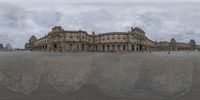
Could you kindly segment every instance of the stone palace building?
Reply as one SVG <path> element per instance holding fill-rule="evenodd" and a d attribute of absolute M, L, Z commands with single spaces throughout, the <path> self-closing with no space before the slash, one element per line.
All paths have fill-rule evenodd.
<path fill-rule="evenodd" d="M 48 34 L 41 38 L 37 39 L 34 35 L 29 39 L 29 43 L 25 43 L 25 49 L 27 50 L 34 51 L 38 51 L 59 52 L 71 52 L 69 51 L 76 52 L 82 51 L 91 52 L 106 52 L 127 51 L 152 51 L 157 50 L 164 51 L 189 50 L 193 50 L 196 48 L 196 44 L 194 40 L 192 40 L 188 43 L 185 43 L 177 42 L 174 38 L 169 42 L 164 41 L 158 42 L 150 40 L 149 38 L 145 36 L 145 32 L 141 29 L 139 27 L 131 28 L 131 30 L 127 32 L 111 32 L 107 33 L 99 34 L 98 35 L 93 32 L 92 34 L 89 34 L 85 31 L 80 30 L 78 31 L 73 31 L 65 30 L 60 26 L 56 26 L 52 28 L 52 29 Z"/>

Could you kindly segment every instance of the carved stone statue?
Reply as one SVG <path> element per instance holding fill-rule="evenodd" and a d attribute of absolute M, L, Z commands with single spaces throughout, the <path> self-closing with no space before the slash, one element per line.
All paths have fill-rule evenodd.
<path fill-rule="evenodd" d="M 64 28 L 63 30 L 61 26 L 56 26 L 52 28 L 52 32 L 63 32 L 64 30 Z"/>
<path fill-rule="evenodd" d="M 131 32 L 133 32 L 134 28 L 132 26 L 131 28 Z"/>

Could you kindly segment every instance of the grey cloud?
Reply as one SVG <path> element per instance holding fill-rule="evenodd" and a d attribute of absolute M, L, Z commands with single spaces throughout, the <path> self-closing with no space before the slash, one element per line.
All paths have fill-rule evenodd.
<path fill-rule="evenodd" d="M 26 41 L 28 41 L 29 37 L 34 34 L 38 37 L 44 36 L 54 25 L 59 25 L 63 26 L 66 30 L 77 29 L 75 30 L 81 29 L 85 30 L 89 32 L 96 31 L 96 33 L 101 33 L 113 31 L 129 31 L 131 26 L 139 26 L 145 31 L 147 36 L 154 40 L 165 40 L 169 41 L 173 37 L 177 39 L 177 41 L 188 42 L 191 38 L 196 39 L 197 43 L 200 43 L 200 28 L 200 20 L 198 20 L 200 13 L 200 8 L 198 4 L 170 4 L 171 6 L 169 8 L 168 4 L 153 4 L 141 3 L 139 4 L 135 3 L 131 3 L 127 4 L 125 3 L 120 5 L 116 4 L 101 4 L 97 3 L 89 4 L 74 4 L 56 3 L 52 6 L 48 4 L 44 5 L 37 4 L 25 5 L 18 3 L 14 4 L 16 5 L 1 4 L 0 9 L 1 13 L 0 14 L 0 42 L 4 43 L 9 42 L 16 47 L 23 47 Z"/>
<path fill-rule="evenodd" d="M 24 18 L 24 14 L 26 14 L 23 9 L 22 9 L 19 7 L 12 5 L 7 5 L 1 4 L 0 8 L 1 10 L 0 16 L 1 20 L 0 22 L 0 26 L 5 27 L 15 28 L 19 26 L 20 24 L 19 22 L 23 20 Z"/>
<path fill-rule="evenodd" d="M 39 25 L 43 27 L 44 26 L 50 27 L 54 25 L 56 23 L 60 21 L 60 17 L 62 16 L 62 13 L 58 12 L 49 12 L 51 11 L 46 12 L 40 11 L 42 12 L 38 11 L 30 11 L 29 13 L 28 11 L 28 16 L 32 19 L 33 19 L 34 22 Z"/>

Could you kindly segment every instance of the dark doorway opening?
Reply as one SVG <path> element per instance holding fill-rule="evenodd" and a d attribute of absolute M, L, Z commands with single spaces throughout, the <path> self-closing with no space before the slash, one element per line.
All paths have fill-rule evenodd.
<path fill-rule="evenodd" d="M 53 48 L 54 52 L 56 52 L 57 48 L 57 46 L 58 45 L 54 44 L 54 50 Z"/>
<path fill-rule="evenodd" d="M 109 50 L 110 46 L 108 44 L 107 46 L 107 50 Z"/>
<path fill-rule="evenodd" d="M 84 51 L 84 46 L 86 45 L 82 44 L 82 51 Z"/>
<path fill-rule="evenodd" d="M 55 50 L 57 47 L 56 43 L 54 46 Z"/>
<path fill-rule="evenodd" d="M 134 51 L 134 45 L 132 45 L 132 51 Z"/>
<path fill-rule="evenodd" d="M 144 46 L 140 45 L 139 46 L 139 51 L 142 51 L 142 47 Z"/>

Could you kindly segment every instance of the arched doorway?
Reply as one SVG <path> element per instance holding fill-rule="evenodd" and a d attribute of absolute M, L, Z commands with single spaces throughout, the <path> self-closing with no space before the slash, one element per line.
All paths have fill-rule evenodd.
<path fill-rule="evenodd" d="M 139 45 L 139 51 L 142 51 L 143 49 L 143 45 Z"/>
<path fill-rule="evenodd" d="M 132 50 L 133 52 L 134 50 L 134 46 L 133 44 L 131 48 Z"/>
<path fill-rule="evenodd" d="M 55 53 L 57 50 L 57 46 L 58 48 L 57 44 L 54 44 L 53 48 L 54 47 L 53 49 Z"/>

